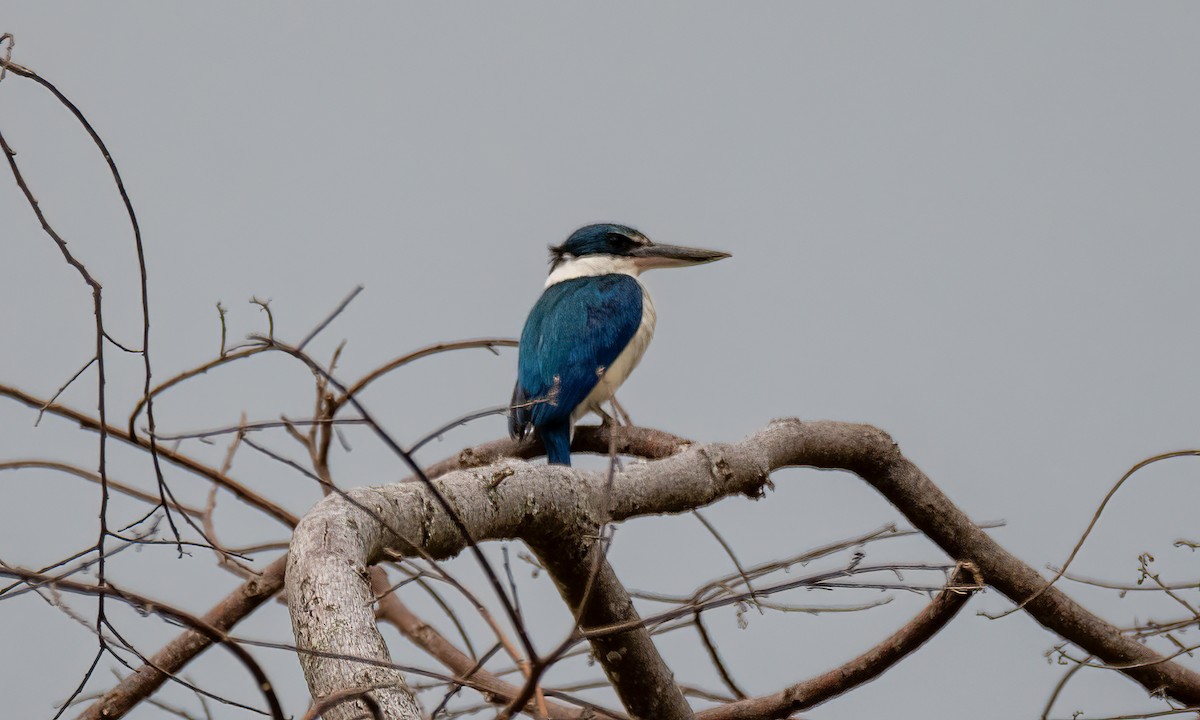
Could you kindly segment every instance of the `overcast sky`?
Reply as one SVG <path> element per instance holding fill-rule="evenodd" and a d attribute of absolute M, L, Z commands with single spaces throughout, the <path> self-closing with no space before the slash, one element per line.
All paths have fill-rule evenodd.
<path fill-rule="evenodd" d="M 118 161 L 142 224 L 149 272 L 155 377 L 163 378 L 215 356 L 220 344 L 217 301 L 227 306 L 231 341 L 266 328 L 250 297 L 270 298 L 278 336 L 296 341 L 359 283 L 366 289 L 312 348 L 324 358 L 345 338 L 340 370 L 348 378 L 433 341 L 517 334 L 544 281 L 546 248 L 589 221 L 626 222 L 655 240 L 731 251 L 730 261 L 645 275 L 659 315 L 657 338 L 619 397 L 636 421 L 700 440 L 737 440 L 782 415 L 878 424 L 974 519 L 1007 521 L 994 537 L 1035 567 L 1062 561 L 1112 483 L 1140 458 L 1198 444 L 1200 157 L 1200 7 L 1187 3 L 920 3 L 292 4 L 13 3 L 0 12 L 0 31 L 16 34 L 14 58 L 57 84 L 90 118 Z M 975 614 L 1010 607 L 990 591 L 925 648 L 879 680 L 805 717 L 977 717 L 1037 717 L 1064 669 L 1042 657 L 1055 639 L 1022 614 L 993 622 Z M 12 75 L 0 83 L 0 127 L 53 223 L 106 288 L 108 331 L 137 347 L 141 321 L 134 250 L 120 201 L 95 150 L 70 115 L 34 84 Z M 0 180 L 0 381 L 48 397 L 92 355 L 89 293 L 38 226 L 6 170 Z M 925 597 L 899 593 L 887 606 L 855 614 L 797 615 L 714 613 L 708 622 L 743 685 L 760 694 L 832 667 L 885 637 L 922 607 Z M 727 500 L 708 514 L 749 565 L 903 520 L 884 500 L 852 476 L 794 470 L 776 474 L 777 490 L 761 501 Z M 1131 583 L 1146 551 L 1169 582 L 1197 578 L 1193 552 L 1172 545 L 1195 534 L 1195 463 L 1184 459 L 1145 470 L 1114 502 L 1075 567 L 1082 574 Z M 0 603 L 0 680 L 6 716 L 49 717 L 85 671 L 95 642 L 85 629 L 34 596 Z M 475 351 L 423 361 L 374 385 L 365 400 L 397 436 L 410 440 L 462 413 L 508 401 L 516 353 Z M 96 535 L 97 489 L 59 474 L 0 475 L 0 560 L 39 567 L 87 546 Z M 311 377 L 293 361 L 264 356 L 168 392 L 157 406 L 160 430 L 176 432 L 310 412 Z M 729 560 L 692 517 L 634 521 L 616 532 L 616 571 L 635 588 L 681 592 L 729 570 Z M 179 561 L 165 548 L 115 558 L 113 579 L 200 613 L 237 584 L 203 553 Z M 6 400 L 0 403 L 0 460 L 43 456 L 95 466 L 96 438 Z M 1053 717 L 1163 709 L 1123 677 L 1091 671 L 1071 684 Z M 252 453 L 239 454 L 233 473 L 301 513 L 320 495 L 311 483 Z M 353 451 L 333 459 L 342 485 L 388 483 L 403 470 L 364 430 L 349 431 Z M 1179 615 L 1169 603 L 1063 587 L 1117 624 Z M 538 642 L 549 648 L 569 624 L 547 581 L 518 570 L 523 602 L 548 618 Z M 287 537 L 225 496 L 219 509 L 221 539 L 232 545 Z M 188 670 L 194 681 L 255 703 L 253 684 L 217 650 Z M 110 351 L 110 412 L 122 420 L 140 394 L 140 359 Z M 307 697 L 294 656 L 257 649 L 290 712 L 303 714 Z M 681 679 L 721 687 L 686 631 L 661 643 Z M 450 433 L 421 453 L 428 462 L 505 433 L 500 417 Z M 272 603 L 238 630 L 249 637 L 291 639 L 285 609 Z M 150 652 L 175 630 L 118 610 L 119 626 Z M 944 558 L 929 543 L 901 542 L 869 549 L 871 561 Z M 113 476 L 150 486 L 145 459 L 113 449 Z M 879 594 L 808 593 L 791 602 L 841 606 L 879 598 Z M 63 394 L 67 405 L 95 408 L 94 370 Z M 191 476 L 171 473 L 173 488 L 199 504 L 208 489 Z M 141 507 L 121 501 L 112 510 L 116 527 L 137 518 Z M 225 449 L 190 442 L 182 447 L 218 465 Z M 198 712 L 194 696 L 171 688 L 162 697 Z M 261 440 L 299 458 L 283 433 Z M 107 659 L 89 690 L 111 684 Z M 251 717 L 221 706 L 217 717 Z"/>

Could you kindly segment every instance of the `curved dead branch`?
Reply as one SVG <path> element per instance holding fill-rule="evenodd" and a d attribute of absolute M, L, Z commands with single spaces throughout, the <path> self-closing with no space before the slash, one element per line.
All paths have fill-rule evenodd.
<path fill-rule="evenodd" d="M 522 538 L 535 547 L 581 528 L 642 515 L 684 512 L 734 494 L 761 495 L 775 469 L 798 466 L 854 472 L 877 489 L 919 529 L 953 558 L 974 563 L 989 583 L 1017 603 L 1033 597 L 1024 609 L 1040 623 L 1150 689 L 1187 703 L 1200 702 L 1200 675 L 1157 654 L 1086 610 L 1055 588 L 1044 590 L 1045 578 L 996 543 L 943 494 L 915 465 L 905 458 L 887 434 L 871 426 L 831 422 L 805 423 L 791 419 L 778 421 L 740 443 L 702 445 L 663 460 L 630 466 L 608 483 L 606 475 L 515 461 L 447 475 L 438 484 L 475 540 Z M 340 497 L 330 497 L 313 508 L 297 528 L 291 548 L 287 585 L 297 644 L 387 661 L 387 651 L 371 613 L 367 567 L 388 551 L 447 558 L 464 549 L 466 541 L 446 513 L 432 501 L 423 485 L 405 483 L 350 491 L 355 504 L 372 510 L 371 515 Z M 302 662 L 314 697 L 385 681 L 385 677 L 363 677 L 362 665 L 309 656 Z M 403 692 L 379 691 L 378 700 L 394 693 L 393 706 L 397 707 Z M 629 674 L 613 679 L 619 693 Z M 338 676 L 354 676 L 354 682 L 339 684 Z"/>
<path fill-rule="evenodd" d="M 876 678 L 916 650 L 949 623 L 966 604 L 971 595 L 982 586 L 982 579 L 973 571 L 973 564 L 959 567 L 942 592 L 912 620 L 891 636 L 865 653 L 837 668 L 772 695 L 734 702 L 696 714 L 698 720 L 772 720 L 789 717 L 794 713 L 814 707 Z"/>

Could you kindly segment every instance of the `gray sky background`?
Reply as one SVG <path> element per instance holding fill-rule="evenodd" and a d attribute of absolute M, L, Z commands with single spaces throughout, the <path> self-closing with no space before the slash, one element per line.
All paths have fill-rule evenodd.
<path fill-rule="evenodd" d="M 782 415 L 876 423 L 975 519 L 1008 521 L 994 536 L 1035 567 L 1062 561 L 1112 482 L 1140 458 L 1195 445 L 1199 421 L 1197 299 L 1200 151 L 1200 11 L 1195 4 L 1021 3 L 493 4 L 10 4 L 0 11 L 0 29 L 17 35 L 15 58 L 56 83 L 92 120 L 119 164 L 143 225 L 151 283 L 154 374 L 162 379 L 218 352 L 217 300 L 227 305 L 232 340 L 265 328 L 249 297 L 271 298 L 279 337 L 298 340 L 358 283 L 367 289 L 313 347 L 326 357 L 343 337 L 346 378 L 431 341 L 516 334 L 545 277 L 545 248 L 588 221 L 628 222 L 660 241 L 723 249 L 735 256 L 714 266 L 646 275 L 659 315 L 657 339 L 619 397 L 638 422 L 701 440 L 736 440 Z M 1023 615 L 992 622 L 974 613 L 1010 607 L 989 592 L 922 651 L 874 683 L 805 717 L 978 717 L 1036 717 L 1064 669 L 1042 658 L 1055 640 Z M 46 212 L 107 289 L 109 332 L 132 346 L 141 338 L 134 254 L 122 207 L 98 155 L 69 114 L 33 84 L 13 76 L 0 83 L 0 124 Z M 36 223 L 5 169 L 0 183 L 0 380 L 48 397 L 92 354 L 89 295 Z M 798 615 L 714 614 L 708 622 L 745 687 L 760 694 L 828 668 L 879 641 L 923 606 L 923 596 L 899 595 L 887 606 L 857 614 Z M 709 512 L 747 564 L 772 559 L 900 519 L 887 503 L 853 477 L 796 470 L 776 474 L 777 491 L 763 501 L 729 500 Z M 1176 461 L 1149 469 L 1117 498 L 1075 567 L 1081 574 L 1133 582 L 1140 552 L 1151 552 L 1168 582 L 1196 578 L 1194 554 L 1171 543 L 1195 536 L 1195 464 Z M 6 717 L 48 717 L 79 680 L 95 644 L 88 632 L 34 596 L 0 603 L 0 680 Z M 365 400 L 398 437 L 410 439 L 460 414 L 509 399 L 516 353 L 475 351 L 418 363 L 374 386 Z M 87 546 L 96 534 L 97 489 L 62 476 L 31 472 L 0 477 L 0 559 L 36 567 Z M 157 407 L 162 432 L 183 431 L 309 411 L 309 374 L 281 357 L 260 357 L 167 393 Z M 616 533 L 616 569 L 632 587 L 682 593 L 730 565 L 692 517 L 634 521 Z M 200 612 L 236 584 L 202 553 L 181 561 L 165 548 L 114 559 L 113 579 Z M 47 457 L 94 465 L 96 438 L 7 401 L 0 405 L 0 459 Z M 1163 709 L 1118 675 L 1086 672 L 1070 686 L 1054 717 Z M 314 486 L 246 451 L 234 464 L 235 475 L 301 512 L 319 496 Z M 343 485 L 389 482 L 403 471 L 364 431 L 351 431 L 353 450 L 334 459 Z M 1064 587 L 1117 624 L 1180 614 L 1169 603 Z M 546 620 L 537 637 L 548 648 L 569 626 L 547 581 L 518 569 L 523 603 Z M 216 650 L 189 669 L 189 678 L 246 702 L 258 700 L 245 674 Z M 123 419 L 139 395 L 140 359 L 110 352 L 110 412 Z M 232 546 L 286 535 L 223 497 L 221 538 Z M 682 632 L 661 643 L 682 679 L 719 688 L 692 635 Z M 294 657 L 258 650 L 291 713 L 302 713 L 307 699 Z M 421 454 L 428 462 L 505 432 L 495 417 L 451 433 Z M 249 637 L 290 639 L 285 611 L 273 603 L 239 629 Z M 175 630 L 116 610 L 123 631 L 152 651 Z M 924 541 L 873 547 L 870 561 L 942 558 Z M 149 484 L 148 463 L 115 448 L 113 477 Z M 811 593 L 793 601 L 834 606 L 878 599 L 878 593 Z M 94 407 L 94 373 L 63 395 L 76 408 Z M 202 503 L 206 486 L 172 471 L 173 487 Z M 116 526 L 135 518 L 141 509 L 122 500 L 112 508 Z M 224 447 L 183 446 L 218 465 Z M 197 710 L 190 693 L 172 688 L 162 697 Z M 263 440 L 294 455 L 299 448 L 281 433 Z M 218 706 L 219 718 L 250 716 Z"/>

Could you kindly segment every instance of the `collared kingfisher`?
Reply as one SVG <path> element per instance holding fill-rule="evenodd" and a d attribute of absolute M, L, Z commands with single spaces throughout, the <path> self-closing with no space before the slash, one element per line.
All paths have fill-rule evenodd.
<path fill-rule="evenodd" d="M 575 421 L 591 411 L 608 420 L 600 405 L 610 399 L 641 359 L 653 335 L 656 317 L 649 295 L 637 278 L 642 271 L 656 268 L 683 267 L 716 261 L 731 256 L 723 252 L 655 243 L 631 227 L 615 224 L 592 224 L 575 231 L 563 244 L 550 247 L 550 271 L 543 293 L 530 312 L 520 339 L 518 373 L 509 412 L 509 434 L 522 439 L 532 427 L 543 444 L 550 464 L 570 465 L 570 445 Z"/>

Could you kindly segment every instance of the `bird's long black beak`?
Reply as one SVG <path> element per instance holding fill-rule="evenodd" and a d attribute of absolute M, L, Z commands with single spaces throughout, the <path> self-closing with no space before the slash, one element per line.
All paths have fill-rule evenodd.
<path fill-rule="evenodd" d="M 713 262 L 732 256 L 725 252 L 684 246 L 657 244 L 651 244 L 634 248 L 630 253 L 641 271 L 656 268 L 683 267 Z"/>

